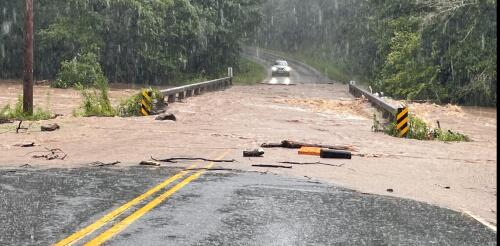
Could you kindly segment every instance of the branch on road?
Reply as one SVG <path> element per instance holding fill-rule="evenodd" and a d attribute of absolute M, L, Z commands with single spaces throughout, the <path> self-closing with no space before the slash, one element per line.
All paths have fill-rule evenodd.
<path fill-rule="evenodd" d="M 355 151 L 355 148 L 351 145 L 331 145 L 315 144 L 300 142 L 288 140 L 284 140 L 280 143 L 263 143 L 260 147 L 267 148 L 273 148 L 277 147 L 295 149 L 299 149 L 303 147 L 315 147 L 332 149 L 339 150 L 344 150 Z"/>
<path fill-rule="evenodd" d="M 116 165 L 117 164 L 122 163 L 119 161 L 117 161 L 109 163 L 105 163 L 98 161 L 97 162 L 93 162 L 89 164 L 92 166 L 97 167 L 112 166 Z"/>
<path fill-rule="evenodd" d="M 277 168 L 291 168 L 294 166 L 288 165 L 279 165 L 263 164 L 252 164 L 253 167 L 262 167 Z"/>
<path fill-rule="evenodd" d="M 231 160 L 221 160 L 209 159 L 197 157 L 178 157 L 163 159 L 157 159 L 153 157 L 150 158 L 155 161 L 174 163 L 178 163 L 180 161 L 194 161 L 199 160 L 209 162 L 218 162 L 216 163 L 225 162 L 235 162 L 237 161 L 233 159 Z"/>
<path fill-rule="evenodd" d="M 301 165 L 323 165 L 337 167 L 341 167 L 345 165 L 344 163 L 343 163 L 339 165 L 327 163 L 319 162 L 296 162 L 285 161 L 281 162 L 278 162 L 284 164 Z"/>
<path fill-rule="evenodd" d="M 45 147 L 46 151 L 38 151 L 30 152 L 25 155 L 27 155 L 31 153 L 40 152 L 48 152 L 47 154 L 39 155 L 34 155 L 31 157 L 36 158 L 44 158 L 47 160 L 52 160 L 57 159 L 64 160 L 67 156 L 67 154 L 65 152 L 58 148 L 53 149 L 49 149 Z"/>

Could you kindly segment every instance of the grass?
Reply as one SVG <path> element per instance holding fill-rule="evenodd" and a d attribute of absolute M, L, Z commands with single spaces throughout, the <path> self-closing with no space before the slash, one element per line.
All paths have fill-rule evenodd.
<path fill-rule="evenodd" d="M 73 112 L 74 116 L 79 116 L 88 117 L 93 116 L 108 117 L 112 117 L 117 115 L 116 110 L 112 106 L 108 94 L 109 88 L 108 84 L 105 80 L 101 80 L 96 84 L 96 88 L 88 89 L 84 88 L 84 86 L 80 84 L 76 85 L 76 89 L 80 91 L 83 98 L 83 101 L 81 106 Z"/>
<path fill-rule="evenodd" d="M 34 121 L 45 120 L 53 118 L 53 114 L 48 110 L 48 104 L 46 109 L 39 107 L 34 108 L 33 114 L 28 114 L 23 111 L 23 98 L 20 94 L 14 107 L 12 108 L 10 104 L 5 105 L 4 107 L 0 109 L 0 119 L 7 120 L 13 120 Z"/>
<path fill-rule="evenodd" d="M 256 84 L 262 82 L 265 78 L 267 74 L 266 69 L 261 65 L 255 62 L 245 58 L 240 58 L 238 68 L 236 68 L 234 72 L 233 83 L 240 85 L 249 85 Z"/>
<path fill-rule="evenodd" d="M 410 114 L 409 117 L 409 130 L 407 136 L 408 139 L 427 140 L 437 140 L 445 142 L 468 142 L 472 140 L 469 137 L 463 134 L 449 130 L 444 130 L 440 128 L 436 128 L 434 129 L 429 126 L 421 119 L 415 116 Z M 396 122 L 391 122 L 390 124 L 380 131 L 384 131 L 386 134 L 397 137 L 399 136 L 396 127 Z M 374 124 L 373 128 L 378 132 L 381 127 L 374 118 Z"/>

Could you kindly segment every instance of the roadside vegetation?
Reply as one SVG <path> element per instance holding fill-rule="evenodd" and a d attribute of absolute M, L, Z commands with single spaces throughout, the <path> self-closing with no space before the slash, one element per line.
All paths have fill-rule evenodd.
<path fill-rule="evenodd" d="M 234 71 L 233 83 L 241 85 L 249 85 L 256 84 L 262 82 L 265 78 L 267 74 L 266 68 L 259 64 L 248 59 L 244 58 L 240 58 L 238 65 Z"/>
<path fill-rule="evenodd" d="M 117 108 L 117 115 L 121 117 L 125 117 L 140 116 L 141 103 L 142 97 L 143 99 L 142 93 L 143 89 L 137 93 L 127 98 L 122 99 L 119 106 Z M 152 96 L 151 97 L 153 101 L 153 106 L 164 101 L 164 96 L 158 89 L 149 87 L 151 88 L 145 89 L 151 91 Z"/>
<path fill-rule="evenodd" d="M 48 107 L 45 109 L 41 107 L 35 107 L 32 115 L 26 114 L 23 110 L 23 97 L 19 95 L 17 101 L 13 107 L 9 104 L 5 105 L 4 107 L 0 108 L 0 121 L 9 120 L 37 121 L 42 120 L 47 120 L 52 118 L 55 116 L 49 111 Z M 49 100 L 48 102 L 47 104 L 49 104 Z"/>
<path fill-rule="evenodd" d="M 335 80 L 346 81 L 353 79 L 369 82 L 373 89 L 396 99 L 413 100 L 430 100 L 443 103 L 490 106 L 496 106 L 497 76 L 497 39 L 496 0 L 471 1 L 431 0 L 418 1 L 410 0 L 384 0 L 380 1 L 338 0 L 334 1 L 324 0 L 269 0 L 263 5 L 264 19 L 258 40 L 254 45 L 269 49 L 282 51 L 307 63 Z"/>
<path fill-rule="evenodd" d="M 209 78 L 226 71 L 238 61 L 241 44 L 252 37 L 261 22 L 260 6 L 263 0 L 190 1 L 186 0 L 156 0 L 148 1 L 126 0 L 115 1 L 103 0 L 42 0 L 34 1 L 35 21 L 35 50 L 34 77 L 40 80 L 57 80 L 56 87 L 69 87 L 78 82 L 85 86 L 90 81 L 82 81 L 70 73 L 60 72 L 62 62 L 62 70 L 68 71 L 72 68 L 84 69 L 92 74 L 92 66 L 87 66 L 85 60 L 97 60 L 109 82 L 119 82 L 150 85 L 173 85 L 201 75 Z M 0 29 L 0 78 L 22 78 L 23 26 L 24 1 L 0 1 L 0 21 L 2 25 Z M 72 81 L 67 83 L 61 81 Z"/>
<path fill-rule="evenodd" d="M 437 140 L 445 142 L 468 142 L 472 140 L 469 137 L 463 134 L 449 130 L 444 130 L 440 128 L 433 128 L 424 121 L 414 115 L 410 114 L 409 117 L 409 124 L 408 122 L 409 130 L 406 138 L 412 139 L 423 140 Z M 381 131 L 391 136 L 399 137 L 399 133 L 396 127 L 396 122 L 394 121 L 384 126 L 378 122 L 374 115 L 374 122 L 373 129 L 376 131 Z"/>

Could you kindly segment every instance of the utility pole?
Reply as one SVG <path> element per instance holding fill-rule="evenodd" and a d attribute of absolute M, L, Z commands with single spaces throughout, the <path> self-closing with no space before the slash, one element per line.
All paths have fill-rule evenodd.
<path fill-rule="evenodd" d="M 33 26 L 34 28 L 33 19 L 33 0 L 25 0 L 25 9 L 24 46 L 24 60 L 23 83 L 23 109 L 24 113 L 31 115 L 33 112 L 33 32 Z"/>

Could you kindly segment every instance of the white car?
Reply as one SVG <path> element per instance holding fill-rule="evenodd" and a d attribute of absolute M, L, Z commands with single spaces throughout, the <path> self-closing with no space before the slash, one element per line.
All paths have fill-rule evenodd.
<path fill-rule="evenodd" d="M 276 61 L 272 67 L 271 69 L 272 71 L 272 76 L 290 76 L 290 73 L 291 69 L 288 65 L 287 61 L 283 60 L 276 60 Z"/>

